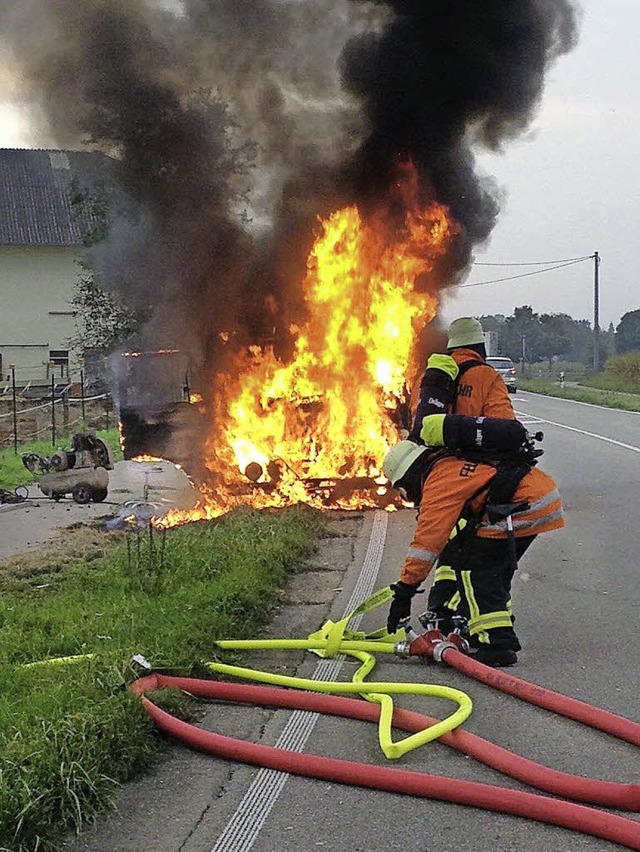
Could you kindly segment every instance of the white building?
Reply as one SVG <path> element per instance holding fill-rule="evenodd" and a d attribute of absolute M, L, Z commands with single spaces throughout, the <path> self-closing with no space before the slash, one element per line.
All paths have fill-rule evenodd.
<path fill-rule="evenodd" d="M 73 307 L 71 301 L 75 284 L 82 271 L 77 261 L 82 244 L 91 226 L 90 218 L 73 199 L 81 186 L 89 186 L 97 168 L 106 158 L 93 153 L 46 150 L 0 149 L 0 378 L 0 388 L 5 388 L 14 374 L 17 386 L 50 384 L 52 371 L 56 381 L 67 383 L 77 380 L 80 366 L 70 347 L 70 339 L 75 330 Z"/>

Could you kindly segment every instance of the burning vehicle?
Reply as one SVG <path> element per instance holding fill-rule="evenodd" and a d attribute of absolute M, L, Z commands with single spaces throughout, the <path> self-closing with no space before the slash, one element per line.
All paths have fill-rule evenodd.
<path fill-rule="evenodd" d="M 144 380 L 144 369 L 180 363 L 176 353 L 127 357 L 120 403 L 120 417 L 126 458 L 143 453 L 160 455 L 182 464 L 202 490 L 201 505 L 189 518 L 213 516 L 245 502 L 264 508 L 302 502 L 329 508 L 386 507 L 395 501 L 378 466 L 387 449 L 410 424 L 408 375 L 417 368 L 412 362 L 415 336 L 433 319 L 438 302 L 432 295 L 414 291 L 415 278 L 426 271 L 438 256 L 447 251 L 459 228 L 442 204 L 421 209 L 415 198 L 401 240 L 390 240 L 382 216 L 366 223 L 355 206 L 337 211 L 322 223 L 309 257 L 303 288 L 308 315 L 304 324 L 289 328 L 294 341 L 292 356 L 285 362 L 270 343 L 230 351 L 225 370 L 217 370 L 213 384 L 187 396 L 186 385 L 173 381 L 173 402 L 159 407 L 158 402 L 167 398 L 151 380 Z M 171 436 L 185 438 L 186 407 L 196 410 L 191 422 L 201 462 L 192 466 L 181 456 Z M 143 387 L 153 398 L 153 405 L 140 394 L 137 408 L 130 406 L 137 389 L 132 378 L 140 367 Z M 168 368 L 160 371 L 165 379 L 187 375 Z M 411 193 L 412 170 L 406 170 L 404 192 Z M 175 428 L 178 409 L 183 408 L 181 428 Z"/>

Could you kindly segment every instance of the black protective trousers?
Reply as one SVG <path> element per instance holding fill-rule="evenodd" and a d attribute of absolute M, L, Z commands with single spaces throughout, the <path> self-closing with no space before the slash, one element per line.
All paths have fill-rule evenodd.
<path fill-rule="evenodd" d="M 519 651 L 520 645 L 514 629 L 511 605 L 511 585 L 517 562 L 529 547 L 536 536 L 519 537 L 515 539 L 515 550 L 516 564 L 510 551 L 508 539 L 495 539 L 481 538 L 463 529 L 460 540 L 451 539 L 441 554 L 434 582 L 429 593 L 428 608 L 440 615 L 456 613 L 467 618 L 471 644 L 477 646 L 487 645 Z"/>

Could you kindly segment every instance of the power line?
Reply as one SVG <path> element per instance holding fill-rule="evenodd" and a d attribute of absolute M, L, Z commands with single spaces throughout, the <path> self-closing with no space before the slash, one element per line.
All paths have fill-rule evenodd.
<path fill-rule="evenodd" d="M 519 266 L 537 266 L 578 262 L 589 259 L 593 259 L 594 255 L 589 255 L 576 258 L 561 259 L 550 261 L 542 261 L 525 263 L 493 262 L 474 262 L 473 266 L 521 267 Z"/>
<path fill-rule="evenodd" d="M 457 285 L 460 287 L 472 287 L 501 282 L 537 275 L 574 265 L 589 259 L 593 259 L 593 255 L 589 257 L 584 257 L 565 262 L 560 263 L 554 266 L 550 266 L 544 269 L 533 270 L 533 271 L 512 276 L 478 282 L 467 284 Z M 530 264 L 521 264 L 525 266 Z"/>

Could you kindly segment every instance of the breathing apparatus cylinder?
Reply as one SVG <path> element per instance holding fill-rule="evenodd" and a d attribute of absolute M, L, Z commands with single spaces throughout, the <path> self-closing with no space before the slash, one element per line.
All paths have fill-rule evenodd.
<path fill-rule="evenodd" d="M 518 451 L 527 441 L 528 433 L 524 426 L 517 420 L 498 418 L 474 417 L 459 415 L 446 415 L 443 426 L 443 437 L 445 446 L 454 450 L 475 450 L 501 453 Z"/>
<path fill-rule="evenodd" d="M 502 418 L 475 417 L 455 414 L 449 415 L 437 414 L 424 417 L 420 437 L 429 446 L 444 446 L 453 451 L 468 452 L 479 452 L 490 456 L 494 454 L 499 455 L 518 452 L 527 446 L 530 439 L 527 431 L 520 421 Z"/>

